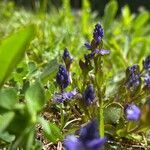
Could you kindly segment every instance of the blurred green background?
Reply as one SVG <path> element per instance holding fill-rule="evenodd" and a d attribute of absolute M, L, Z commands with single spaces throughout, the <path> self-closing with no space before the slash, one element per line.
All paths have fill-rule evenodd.
<path fill-rule="evenodd" d="M 58 8 L 59 7 L 62 5 L 62 0 L 12 0 L 13 1 L 17 4 L 17 5 L 22 6 L 26 8 L 35 9 L 33 10 L 37 9 L 38 5 L 42 3 L 44 2 L 42 1 L 46 1 L 45 2 L 47 6 L 47 9 L 51 7 L 51 5 L 53 5 Z M 119 6 L 118 13 L 120 12 L 121 8 L 122 7 L 127 4 L 128 4 L 132 12 L 137 12 L 139 7 L 144 7 L 149 10 L 150 8 L 150 0 L 117 0 Z M 109 1 L 110 0 L 91 0 L 88 2 L 90 2 L 92 10 L 94 11 L 94 10 L 98 11 L 100 15 L 103 15 L 105 6 Z M 71 2 L 70 3 L 73 9 L 74 8 L 80 9 L 82 6 L 82 1 L 84 0 L 67 0 Z M 4 0 L 3 1 L 7 2 L 10 0 Z"/>
<path fill-rule="evenodd" d="M 64 48 L 67 47 L 75 58 L 76 60 L 74 64 L 78 64 L 78 59 L 83 58 L 83 54 L 87 52 L 84 46 L 84 43 L 91 40 L 94 26 L 97 22 L 101 22 L 101 23 L 104 28 L 105 32 L 104 43 L 104 47 L 111 50 L 111 55 L 107 59 L 105 63 L 106 67 L 107 68 L 112 70 L 112 74 L 125 69 L 126 67 L 135 63 L 141 63 L 144 57 L 150 53 L 150 21 L 149 0 L 141 1 L 137 0 L 133 1 L 124 1 L 120 2 L 115 0 L 108 1 L 88 0 L 77 1 L 61 0 L 63 1 L 45 0 L 38 1 L 32 0 L 33 1 L 25 0 L 18 0 L 14 1 L 4 0 L 0 4 L 1 5 L 0 14 L 1 23 L 0 24 L 0 37 L 4 38 L 4 37 L 8 35 L 15 30 L 29 23 L 33 23 L 37 25 L 37 33 L 36 37 L 31 44 L 29 50 L 27 50 L 27 55 L 29 62 L 32 61 L 38 66 L 38 70 L 43 69 L 51 60 L 57 57 L 57 61 L 60 58 Z M 75 65 L 74 71 L 79 70 L 78 65 Z"/>

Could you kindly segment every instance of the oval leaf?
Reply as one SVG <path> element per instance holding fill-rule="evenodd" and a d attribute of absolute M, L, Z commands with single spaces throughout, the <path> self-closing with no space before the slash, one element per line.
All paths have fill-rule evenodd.
<path fill-rule="evenodd" d="M 39 112 L 42 108 L 45 103 L 45 97 L 44 90 L 42 86 L 39 82 L 36 82 L 30 86 L 27 90 L 25 94 L 26 102 L 27 100 L 27 105 L 29 112 Z"/>
<path fill-rule="evenodd" d="M 28 26 L 24 28 L 13 34 L 7 38 L 2 41 L 1 40 L 0 49 L 0 70 L 1 68 L 0 75 L 0 87 L 1 87 L 6 79 L 17 65 L 21 60 L 23 58 L 26 47 L 27 47 L 34 36 L 35 30 L 35 26 L 33 25 L 28 25 Z"/>

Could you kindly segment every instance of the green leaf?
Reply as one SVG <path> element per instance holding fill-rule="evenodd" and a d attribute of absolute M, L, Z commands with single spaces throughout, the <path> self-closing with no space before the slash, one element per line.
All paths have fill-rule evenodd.
<path fill-rule="evenodd" d="M 122 10 L 122 19 L 124 20 L 122 20 L 125 26 L 129 26 L 133 18 L 133 16 L 132 16 L 128 5 L 124 6 L 124 8 Z"/>
<path fill-rule="evenodd" d="M 104 24 L 104 29 L 107 30 L 109 28 L 115 17 L 118 9 L 118 5 L 116 1 L 110 1 L 106 6 L 105 8 L 103 22 L 104 20 L 103 26 Z"/>
<path fill-rule="evenodd" d="M 9 89 L 4 89 L 0 91 L 0 109 L 2 106 L 2 108 L 10 110 L 13 109 L 14 106 L 17 102 L 17 94 L 16 90 L 15 90 L 12 88 L 7 88 Z"/>
<path fill-rule="evenodd" d="M 5 133 L 0 133 L 0 140 L 4 141 L 9 143 L 15 140 L 15 136 L 13 135 L 11 135 L 7 132 L 3 132 Z"/>
<path fill-rule="evenodd" d="M 42 81 L 43 80 L 50 79 L 54 77 L 54 74 L 55 76 L 58 69 L 59 63 L 58 65 L 57 59 L 54 59 L 50 61 L 44 69 L 40 77 Z"/>
<path fill-rule="evenodd" d="M 0 87 L 1 87 L 7 78 L 13 70 L 21 60 L 23 58 L 24 54 L 25 51 L 27 46 L 28 46 L 30 42 L 33 38 L 35 33 L 35 26 L 33 25 L 28 25 L 26 27 L 11 35 L 7 38 L 2 41 L 1 40 L 0 49 L 0 70 L 1 68 L 0 75 Z"/>
<path fill-rule="evenodd" d="M 3 132 L 8 126 L 12 120 L 15 114 L 13 113 L 15 112 L 9 112 L 7 113 L 6 113 L 2 115 L 0 115 L 0 132 Z"/>
<path fill-rule="evenodd" d="M 113 103 L 111 104 L 104 109 L 104 119 L 105 123 L 112 124 L 112 123 L 115 124 L 119 122 L 119 120 L 123 115 L 122 111 L 122 107 L 118 104 L 117 103 Z"/>
<path fill-rule="evenodd" d="M 138 17 L 135 19 L 133 26 L 135 30 L 137 30 L 141 28 L 142 28 L 143 25 L 147 22 L 148 22 L 149 18 L 150 17 L 149 12 L 145 11 L 141 11 L 143 12 L 139 13 Z"/>
<path fill-rule="evenodd" d="M 89 0 L 82 0 L 82 30 L 83 34 L 88 35 L 89 29 L 88 31 L 88 27 L 87 29 L 90 19 L 90 15 L 91 9 L 90 8 L 90 4 Z"/>
<path fill-rule="evenodd" d="M 25 98 L 27 102 L 27 105 L 29 112 L 33 113 L 32 112 L 36 113 L 34 112 L 39 112 L 41 110 L 45 103 L 45 95 L 44 90 L 42 86 L 39 82 L 36 82 L 30 86 L 27 90 L 25 94 Z"/>
<path fill-rule="evenodd" d="M 63 138 L 60 130 L 57 126 L 57 125 L 52 123 L 48 123 L 47 121 L 42 118 L 39 118 L 39 122 L 40 122 L 43 128 L 44 134 L 47 139 L 54 143 L 58 141 L 58 140 L 62 140 L 62 138 Z"/>
<path fill-rule="evenodd" d="M 37 69 L 36 63 L 32 61 L 31 60 L 28 64 L 28 69 L 29 73 L 28 76 L 31 76 L 33 73 L 34 75 L 34 73 Z"/>

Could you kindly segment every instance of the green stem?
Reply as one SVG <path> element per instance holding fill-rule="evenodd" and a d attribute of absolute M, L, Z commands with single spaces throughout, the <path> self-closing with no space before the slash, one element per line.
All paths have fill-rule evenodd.
<path fill-rule="evenodd" d="M 101 64 L 100 66 L 98 65 L 102 63 L 102 62 L 101 58 L 97 57 L 97 59 L 96 57 L 94 61 L 95 67 L 95 82 L 97 89 L 97 96 L 98 94 L 100 108 L 99 109 L 99 120 L 100 118 L 99 122 L 100 120 L 99 125 L 100 137 L 104 137 L 105 130 L 104 129 L 104 120 L 103 105 L 103 100 L 102 91 L 102 87 L 101 89 L 103 82 L 102 84 L 103 74 L 102 68 Z M 101 79 L 100 77 L 101 75 Z"/>
<path fill-rule="evenodd" d="M 100 137 L 104 137 L 104 121 L 103 108 L 103 100 L 101 100 L 100 105 L 100 129 L 99 127 L 100 131 Z"/>

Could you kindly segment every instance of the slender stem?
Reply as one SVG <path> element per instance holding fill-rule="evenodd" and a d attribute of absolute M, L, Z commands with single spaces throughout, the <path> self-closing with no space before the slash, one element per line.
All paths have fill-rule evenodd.
<path fill-rule="evenodd" d="M 102 66 L 100 66 L 98 65 L 102 63 L 102 62 L 101 58 L 97 57 L 97 59 L 96 57 L 94 61 L 95 67 L 95 82 L 97 89 L 97 93 L 99 101 L 100 108 L 99 109 L 99 120 L 100 118 L 99 122 L 100 120 L 99 125 L 100 137 L 104 137 L 105 130 L 104 129 L 104 118 L 103 107 L 103 103 L 102 88 L 102 82 L 100 78 L 99 79 L 100 75 L 102 79 L 103 77 L 103 75 Z"/>
<path fill-rule="evenodd" d="M 60 107 L 61 119 L 61 127 L 59 128 L 63 129 L 65 121 L 65 118 L 63 108 L 63 104 L 61 104 Z"/>
<path fill-rule="evenodd" d="M 101 100 L 100 107 L 100 137 L 104 137 L 104 121 L 103 108 L 103 100 Z"/>

